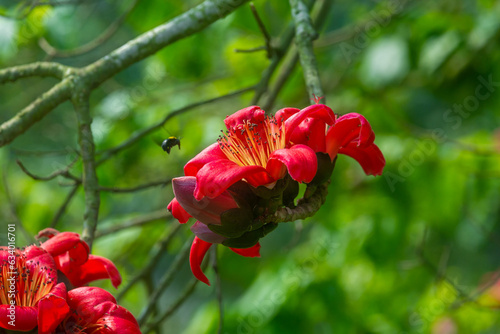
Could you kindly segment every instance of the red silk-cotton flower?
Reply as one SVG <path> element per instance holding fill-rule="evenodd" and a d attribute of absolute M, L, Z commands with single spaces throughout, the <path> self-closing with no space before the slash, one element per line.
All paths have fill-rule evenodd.
<path fill-rule="evenodd" d="M 117 305 L 115 298 L 107 291 L 97 287 L 81 287 L 73 289 L 68 292 L 68 303 L 71 310 L 56 329 L 55 333 L 71 333 L 104 334 L 141 334 L 139 326 L 135 318 L 128 310 L 121 306 Z"/>
<path fill-rule="evenodd" d="M 326 109 L 314 106 L 305 112 L 301 112 L 292 119 L 285 120 L 279 111 L 275 116 L 267 116 L 263 110 L 256 106 L 252 106 L 239 111 L 225 119 L 227 130 L 219 139 L 217 143 L 210 146 L 187 163 L 184 170 L 186 176 L 196 176 L 197 184 L 194 195 L 197 200 L 201 200 L 205 196 L 213 199 L 237 181 L 245 179 L 252 187 L 265 186 L 271 189 L 276 181 L 283 178 L 287 172 L 294 181 L 308 183 L 314 178 L 317 168 L 317 160 L 314 152 L 309 146 L 291 143 L 287 134 L 296 125 L 306 118 L 318 119 L 329 124 L 333 124 L 335 116 Z"/>
<path fill-rule="evenodd" d="M 172 183 L 175 196 L 167 208 L 180 223 L 186 223 L 192 216 L 198 221 L 190 228 L 196 236 L 191 248 L 190 261 L 192 271 L 199 280 L 210 284 L 200 267 L 204 257 L 211 245 L 221 243 L 241 255 L 251 257 L 259 256 L 260 245 L 258 241 L 277 227 L 278 223 L 311 217 L 325 201 L 329 181 L 338 153 L 349 155 L 359 162 L 367 174 L 380 175 L 385 164 L 383 155 L 373 141 L 375 136 L 369 124 L 362 115 L 350 114 L 337 118 L 327 105 L 315 104 L 301 110 L 294 108 L 283 108 L 273 116 L 269 116 L 257 106 L 247 107 L 225 118 L 226 131 L 219 137 L 218 141 L 205 149 L 186 164 L 184 168 L 185 176 L 173 179 Z M 296 201 L 300 183 L 308 184 L 304 197 Z"/>
<path fill-rule="evenodd" d="M 23 250 L 14 248 L 0 247 L 1 278 L 0 303 L 0 327 L 16 331 L 29 331 L 38 326 L 38 333 L 43 334 L 52 332 L 65 317 L 69 311 L 69 307 L 66 301 L 66 286 L 62 283 L 57 284 L 57 272 L 56 265 L 51 255 L 45 250 L 36 246 L 30 246 Z"/>
<path fill-rule="evenodd" d="M 58 270 L 59 270 L 66 276 L 73 286 L 78 287 L 99 279 L 110 279 L 115 289 L 121 284 L 121 277 L 115 265 L 109 260 L 103 257 L 89 254 L 90 250 L 86 242 L 81 239 L 79 233 L 67 232 L 60 232 L 52 228 L 47 228 L 39 232 L 37 238 L 47 237 L 50 238 L 39 246 L 44 249 L 53 256 Z"/>

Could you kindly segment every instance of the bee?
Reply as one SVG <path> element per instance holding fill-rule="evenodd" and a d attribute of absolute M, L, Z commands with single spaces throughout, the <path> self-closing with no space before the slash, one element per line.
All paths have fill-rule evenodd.
<path fill-rule="evenodd" d="M 172 136 L 168 137 L 170 138 L 165 139 L 161 145 L 162 149 L 169 154 L 170 154 L 170 150 L 175 146 L 177 145 L 179 148 L 179 149 L 181 148 L 180 143 L 180 139 L 176 137 Z"/>

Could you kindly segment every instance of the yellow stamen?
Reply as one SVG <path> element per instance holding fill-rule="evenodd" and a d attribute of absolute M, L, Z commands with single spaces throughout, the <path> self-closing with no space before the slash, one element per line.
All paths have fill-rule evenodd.
<path fill-rule="evenodd" d="M 254 165 L 266 167 L 269 157 L 273 152 L 286 147 L 285 138 L 285 129 L 283 125 L 279 124 L 275 118 L 266 116 L 264 120 L 258 124 L 251 123 L 245 120 L 240 129 L 231 129 L 218 138 L 218 142 L 221 149 L 225 154 L 227 158 L 240 166 L 250 166 Z"/>
<path fill-rule="evenodd" d="M 25 255 L 16 250 L 14 269 L 12 269 L 8 261 L 1 262 L 0 291 L 0 304 L 6 305 L 11 303 L 11 300 L 14 300 L 16 306 L 35 306 L 40 299 L 50 292 L 55 283 L 52 277 L 55 276 L 54 269 L 45 267 L 38 264 L 33 266 L 33 260 L 27 261 Z M 14 282 L 11 278 L 15 278 L 15 284 Z"/>

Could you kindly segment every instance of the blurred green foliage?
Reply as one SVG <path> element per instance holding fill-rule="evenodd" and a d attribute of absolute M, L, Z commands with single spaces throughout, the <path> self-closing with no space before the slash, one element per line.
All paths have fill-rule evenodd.
<path fill-rule="evenodd" d="M 415 333 L 498 333 L 500 329 L 499 311 L 475 301 L 485 275 L 500 268 L 500 46 L 500 2 L 491 0 L 399 1 L 380 2 L 335 0 L 315 47 L 327 103 L 337 113 L 361 112 L 370 122 L 387 161 L 384 176 L 367 178 L 357 163 L 344 155 L 338 158 L 326 204 L 314 217 L 302 222 L 284 224 L 262 241 L 261 259 L 243 258 L 219 246 L 219 263 L 224 309 L 224 333 L 382 333 L 392 334 Z M 234 49 L 251 49 L 265 44 L 248 4 L 194 36 L 181 40 L 105 82 L 91 96 L 94 135 L 98 152 L 115 146 L 179 108 L 256 84 L 269 63 L 264 52 L 238 53 Z M 29 236 L 48 226 L 72 187 L 62 176 L 47 182 L 33 180 L 21 171 L 15 160 L 20 160 L 33 174 L 44 176 L 69 164 L 76 157 L 76 119 L 71 105 L 66 102 L 0 152 L 3 179 L 0 191 L 0 222 L 21 221 Z M 102 187 L 132 187 L 181 175 L 184 164 L 203 148 L 217 140 L 224 116 L 250 104 L 251 92 L 192 109 L 173 118 L 161 129 L 108 159 L 97 170 Z M 127 9 L 128 1 L 86 1 L 70 6 L 40 6 L 22 12 L 16 1 L 0 6 L 0 68 L 49 59 L 38 43 L 42 37 L 55 48 L 68 50 L 93 40 Z M 93 252 L 116 261 L 126 284 L 146 264 L 155 243 L 177 223 L 169 218 L 97 238 Z M 85 66 L 133 38 L 178 15 L 201 1 L 140 1 L 111 39 L 84 55 L 52 60 L 74 66 Z M 102 192 L 99 231 L 150 212 L 165 209 L 173 194 L 170 185 L 127 193 Z M 191 297 L 162 325 L 161 333 L 217 333 L 218 311 L 215 289 L 199 284 Z M 54 84 L 54 80 L 34 78 L 0 86 L 0 122 L 4 122 Z M 153 288 L 191 233 L 186 225 L 160 259 L 148 281 L 136 284 L 120 302 L 138 316 Z M 288 2 L 256 0 L 255 5 L 271 36 L 277 39 L 291 22 Z M 304 108 L 308 102 L 300 66 L 296 66 L 270 112 L 286 106 Z M 80 188 L 55 228 L 81 232 L 85 196 Z M 170 306 L 191 276 L 187 262 L 159 301 L 159 311 Z M 157 144 L 170 135 L 181 137 L 182 147 L 166 155 Z M 18 246 L 29 242 L 23 233 L 18 233 Z M 81 176 L 80 161 L 70 171 Z M 209 267 L 206 272 L 213 283 L 216 274 Z M 108 282 L 97 284 L 112 290 Z"/>

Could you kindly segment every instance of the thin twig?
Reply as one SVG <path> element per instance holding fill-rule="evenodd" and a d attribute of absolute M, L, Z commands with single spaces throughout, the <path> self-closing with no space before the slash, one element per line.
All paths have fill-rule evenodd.
<path fill-rule="evenodd" d="M 80 185 L 79 183 L 74 185 L 72 189 L 68 194 L 65 199 L 63 203 L 59 208 L 57 212 L 53 218 L 49 226 L 53 228 L 55 228 L 58 222 L 66 210 L 66 209 L 77 192 Z"/>
<path fill-rule="evenodd" d="M 206 100 L 197 102 L 168 113 L 162 120 L 147 128 L 133 135 L 128 139 L 122 143 L 115 147 L 104 151 L 97 152 L 97 154 L 103 154 L 102 158 L 97 162 L 98 165 L 102 163 L 118 152 L 131 146 L 142 138 L 159 129 L 168 121 L 172 118 L 186 112 L 190 111 L 195 108 L 200 106 L 222 100 L 227 98 L 236 96 L 252 90 L 253 90 L 255 86 L 252 86 L 234 91 L 227 94 Z"/>
<path fill-rule="evenodd" d="M 267 50 L 266 46 L 259 46 L 261 47 L 257 47 L 248 49 L 234 49 L 234 52 L 241 53 L 252 53 L 254 52 Z"/>
<path fill-rule="evenodd" d="M 79 156 L 73 160 L 70 164 L 63 168 L 55 171 L 49 175 L 45 177 L 39 176 L 36 175 L 27 170 L 27 169 L 22 163 L 20 160 L 16 160 L 16 162 L 23 172 L 35 180 L 46 181 L 52 180 L 58 176 L 62 176 L 66 178 L 71 179 L 75 181 L 80 181 L 77 177 L 73 176 L 69 171 L 73 166 L 79 159 Z"/>
<path fill-rule="evenodd" d="M 35 243 L 36 241 L 34 237 L 29 233 L 28 233 L 24 227 L 24 225 L 20 219 L 17 213 L 17 208 L 14 201 L 13 197 L 11 193 L 7 177 L 5 170 L 2 174 L 2 175 L 4 186 L 5 191 L 12 217 L 16 225 L 16 228 L 18 228 L 24 236 L 28 243 Z"/>
<path fill-rule="evenodd" d="M 271 46 L 271 38 L 268 32 L 255 7 L 253 2 L 250 3 L 250 8 L 259 28 L 265 39 L 265 48 L 267 52 L 267 57 L 271 59 L 273 52 L 273 50 Z"/>
<path fill-rule="evenodd" d="M 154 306 L 164 291 L 174 278 L 174 276 L 179 270 L 182 265 L 186 261 L 190 251 L 190 248 L 193 238 L 186 241 L 182 248 L 177 255 L 174 261 L 161 279 L 159 283 L 156 287 L 154 292 L 150 296 L 147 304 L 141 312 L 137 319 L 139 324 L 143 325 L 147 319 Z"/>
<path fill-rule="evenodd" d="M 290 24 L 280 38 L 272 54 L 271 62 L 267 68 L 262 72 L 261 78 L 259 82 L 255 87 L 255 94 L 251 101 L 251 105 L 258 105 L 260 99 L 267 91 L 269 82 L 274 72 L 278 66 L 282 58 L 288 49 L 293 39 L 294 33 L 294 26 Z"/>
<path fill-rule="evenodd" d="M 199 281 L 195 278 L 192 278 L 189 282 L 186 288 L 174 303 L 160 315 L 155 319 L 146 325 L 142 333 L 146 334 L 150 332 L 154 328 L 160 324 L 164 321 L 176 311 L 178 310 L 181 305 L 185 302 L 190 295 L 194 292 L 195 288 Z"/>
<path fill-rule="evenodd" d="M 59 79 L 63 78 L 64 74 L 68 67 L 57 63 L 47 62 L 37 62 L 25 65 L 21 65 L 1 70 L 0 71 L 0 84 L 17 81 L 17 80 L 30 77 L 51 77 Z"/>
<path fill-rule="evenodd" d="M 165 209 L 161 209 L 136 218 L 130 219 L 127 221 L 118 225 L 115 225 L 109 228 L 105 229 L 96 232 L 95 239 L 118 231 L 121 231 L 128 228 L 141 226 L 146 224 L 152 222 L 165 219 L 171 217 L 171 214 Z"/>
<path fill-rule="evenodd" d="M 39 39 L 38 43 L 41 48 L 46 52 L 49 57 L 54 58 L 65 58 L 72 57 L 84 54 L 89 52 L 93 50 L 101 45 L 113 36 L 126 19 L 131 12 L 132 12 L 139 2 L 139 0 L 134 0 L 127 10 L 120 16 L 103 32 L 99 36 L 93 40 L 83 45 L 70 50 L 61 50 L 54 47 L 43 37 Z"/>
<path fill-rule="evenodd" d="M 157 186 L 163 186 L 171 183 L 171 179 L 167 179 L 169 180 L 158 181 L 152 182 L 145 184 L 129 188 L 107 187 L 99 187 L 99 190 L 104 192 L 121 193 L 125 193 L 134 192 L 138 191 Z"/>
<path fill-rule="evenodd" d="M 215 286 L 217 301 L 219 312 L 219 322 L 217 334 L 221 334 L 223 330 L 224 316 L 223 310 L 222 291 L 221 281 L 220 274 L 218 268 L 218 264 L 217 251 L 218 247 L 212 247 L 212 267 L 216 276 L 216 282 Z"/>
<path fill-rule="evenodd" d="M 174 223 L 172 228 L 165 235 L 160 241 L 158 241 L 154 247 L 152 247 L 153 254 L 149 258 L 149 262 L 143 267 L 141 271 L 134 276 L 120 291 L 116 298 L 118 300 L 122 299 L 125 294 L 129 291 L 132 286 L 136 284 L 139 280 L 150 274 L 160 259 L 167 250 L 170 244 L 174 237 L 180 230 L 182 226 L 181 224 L 176 224 Z"/>

